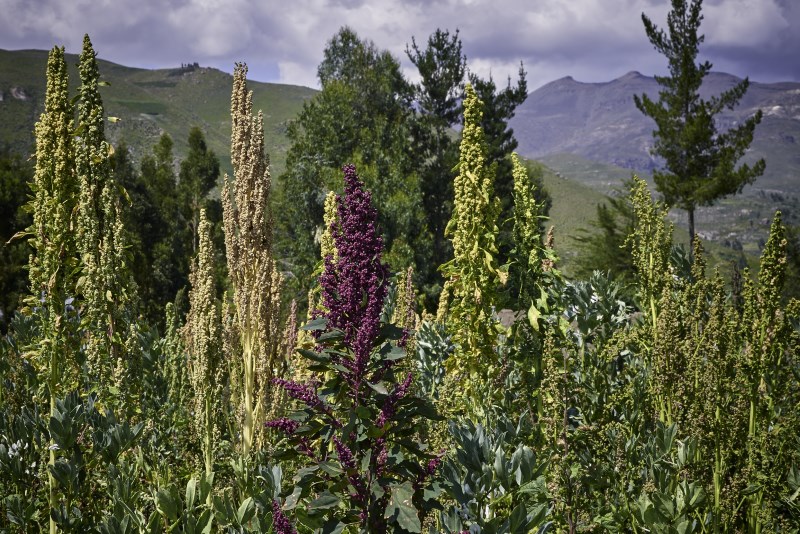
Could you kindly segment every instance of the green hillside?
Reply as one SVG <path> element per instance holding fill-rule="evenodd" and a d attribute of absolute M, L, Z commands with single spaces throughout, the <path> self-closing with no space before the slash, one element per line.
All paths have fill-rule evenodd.
<path fill-rule="evenodd" d="M 195 66 L 171 69 L 151 70 L 132 68 L 100 60 L 101 78 L 111 84 L 101 89 L 107 114 L 122 119 L 115 123 L 108 123 L 107 134 L 113 144 L 125 138 L 137 159 L 154 145 L 162 133 L 166 132 L 174 139 L 177 156 L 181 157 L 186 149 L 186 138 L 191 127 L 198 126 L 204 131 L 208 143 L 221 159 L 224 170 L 230 171 L 229 152 L 231 75 L 215 69 Z M 44 106 L 45 76 L 47 52 L 39 50 L 8 51 L 0 50 L 0 143 L 5 143 L 21 153 L 30 153 L 34 144 L 33 127 Z M 285 131 L 287 122 L 297 114 L 305 101 L 315 94 L 315 90 L 303 87 L 268 83 L 248 82 L 254 93 L 254 107 L 264 111 L 266 147 L 272 159 L 273 171 L 278 174 L 284 168 L 287 145 Z M 68 54 L 72 92 L 78 92 L 77 56 Z"/>

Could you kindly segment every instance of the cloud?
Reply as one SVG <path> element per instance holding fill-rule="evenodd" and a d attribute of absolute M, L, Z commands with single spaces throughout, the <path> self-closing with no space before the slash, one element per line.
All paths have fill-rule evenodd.
<path fill-rule="evenodd" d="M 640 15 L 644 12 L 658 25 L 664 28 L 670 3 L 666 0 L 450 0 L 297 0 L 289 1 L 211 0 L 0 0 L 0 49 L 47 48 L 63 43 L 71 52 L 79 51 L 83 34 L 88 31 L 101 58 L 131 66 L 171 68 L 189 60 L 231 71 L 235 61 L 247 61 L 253 79 L 316 86 L 316 69 L 327 41 L 342 25 L 350 25 L 360 36 L 393 53 L 401 62 L 406 73 L 413 78 L 414 69 L 404 52 L 413 35 L 421 48 L 436 28 L 459 30 L 471 70 L 482 76 L 492 75 L 501 84 L 509 74 L 515 79 L 520 61 L 525 63 L 530 89 L 569 74 L 581 81 L 605 81 L 635 69 L 647 74 L 666 72 L 666 61 L 653 50 L 644 33 Z M 701 31 L 707 36 L 700 57 L 713 61 L 715 68 L 760 81 L 800 80 L 800 64 L 794 56 L 800 47 L 800 4 L 794 0 L 706 0 Z"/>

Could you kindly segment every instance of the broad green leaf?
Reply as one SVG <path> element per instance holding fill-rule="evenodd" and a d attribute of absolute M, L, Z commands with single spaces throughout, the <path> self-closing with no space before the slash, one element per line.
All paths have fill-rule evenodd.
<path fill-rule="evenodd" d="M 188 511 L 194 507 L 194 503 L 196 494 L 196 486 L 197 482 L 195 478 L 192 477 L 187 484 L 186 490 L 185 505 Z"/>
<path fill-rule="evenodd" d="M 306 324 L 300 328 L 300 330 L 311 331 L 325 330 L 327 327 L 328 318 L 324 317 L 317 317 L 319 318 L 313 319 Z"/>
<path fill-rule="evenodd" d="M 421 525 L 417 511 L 412 502 L 414 490 L 411 482 L 407 481 L 399 485 L 392 486 L 391 491 L 391 498 L 385 509 L 384 518 L 395 518 L 399 526 L 408 532 L 417 533 L 421 533 Z"/>
<path fill-rule="evenodd" d="M 537 307 L 536 308 L 536 303 L 532 303 L 527 313 L 528 321 L 531 327 L 538 332 L 539 330 L 539 323 L 538 321 L 541 315 Z"/>
<path fill-rule="evenodd" d="M 327 490 L 325 490 L 315 499 L 308 505 L 308 510 L 313 510 L 328 509 L 336 507 L 340 503 L 340 499 L 335 495 L 331 493 Z"/>
<path fill-rule="evenodd" d="M 254 516 L 256 512 L 255 504 L 252 497 L 248 497 L 248 498 L 244 500 L 238 509 L 236 515 L 237 521 L 239 525 L 244 525 L 248 523 Z"/>

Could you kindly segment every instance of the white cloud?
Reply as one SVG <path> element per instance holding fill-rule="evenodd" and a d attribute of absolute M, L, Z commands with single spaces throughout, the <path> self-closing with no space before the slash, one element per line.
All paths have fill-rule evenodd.
<path fill-rule="evenodd" d="M 256 79 L 316 86 L 315 72 L 327 40 L 343 25 L 349 25 L 361 36 L 392 52 L 411 76 L 413 69 L 404 52 L 413 35 L 422 48 L 436 27 L 453 31 L 458 28 L 472 70 L 484 76 L 491 72 L 498 82 L 516 76 L 520 59 L 525 62 L 531 89 L 567 73 L 584 82 L 607 80 L 633 69 L 649 74 L 665 71 L 666 64 L 647 41 L 640 17 L 643 11 L 659 26 L 665 26 L 669 0 L 289 0 L 285 2 L 237 0 L 0 0 L 0 48 L 48 48 L 58 43 L 77 53 L 84 33 L 90 34 L 102 58 L 133 66 L 158 67 L 176 66 L 185 61 L 232 66 L 236 60 L 251 63 L 251 76 Z M 799 68 L 780 57 L 771 62 L 762 49 L 787 57 L 800 32 L 800 10 L 789 0 L 706 0 L 702 29 L 712 61 L 741 76 L 756 72 L 771 78 L 800 79 Z"/>

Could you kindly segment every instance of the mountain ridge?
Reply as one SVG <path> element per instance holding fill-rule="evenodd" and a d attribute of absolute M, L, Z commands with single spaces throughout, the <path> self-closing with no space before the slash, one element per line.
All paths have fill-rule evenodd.
<path fill-rule="evenodd" d="M 572 153 L 593 161 L 615 165 L 632 170 L 651 173 L 660 164 L 649 152 L 653 144 L 652 132 L 656 124 L 636 108 L 633 101 L 633 94 L 646 94 L 656 99 L 659 87 L 654 77 L 644 75 L 634 70 L 608 82 L 580 82 L 569 76 L 545 84 L 530 93 L 525 103 L 520 106 L 510 124 L 519 143 L 518 152 L 526 157 L 539 158 L 561 153 Z M 723 132 L 761 109 L 765 116 L 757 128 L 754 143 L 742 162 L 752 162 L 763 156 L 767 161 L 767 170 L 759 182 L 762 187 L 800 193 L 800 182 L 792 179 L 800 174 L 800 82 L 763 83 L 753 81 L 739 106 L 720 115 L 719 126 Z M 727 73 L 714 71 L 708 74 L 700 92 L 703 99 L 720 94 L 742 79 Z"/>

